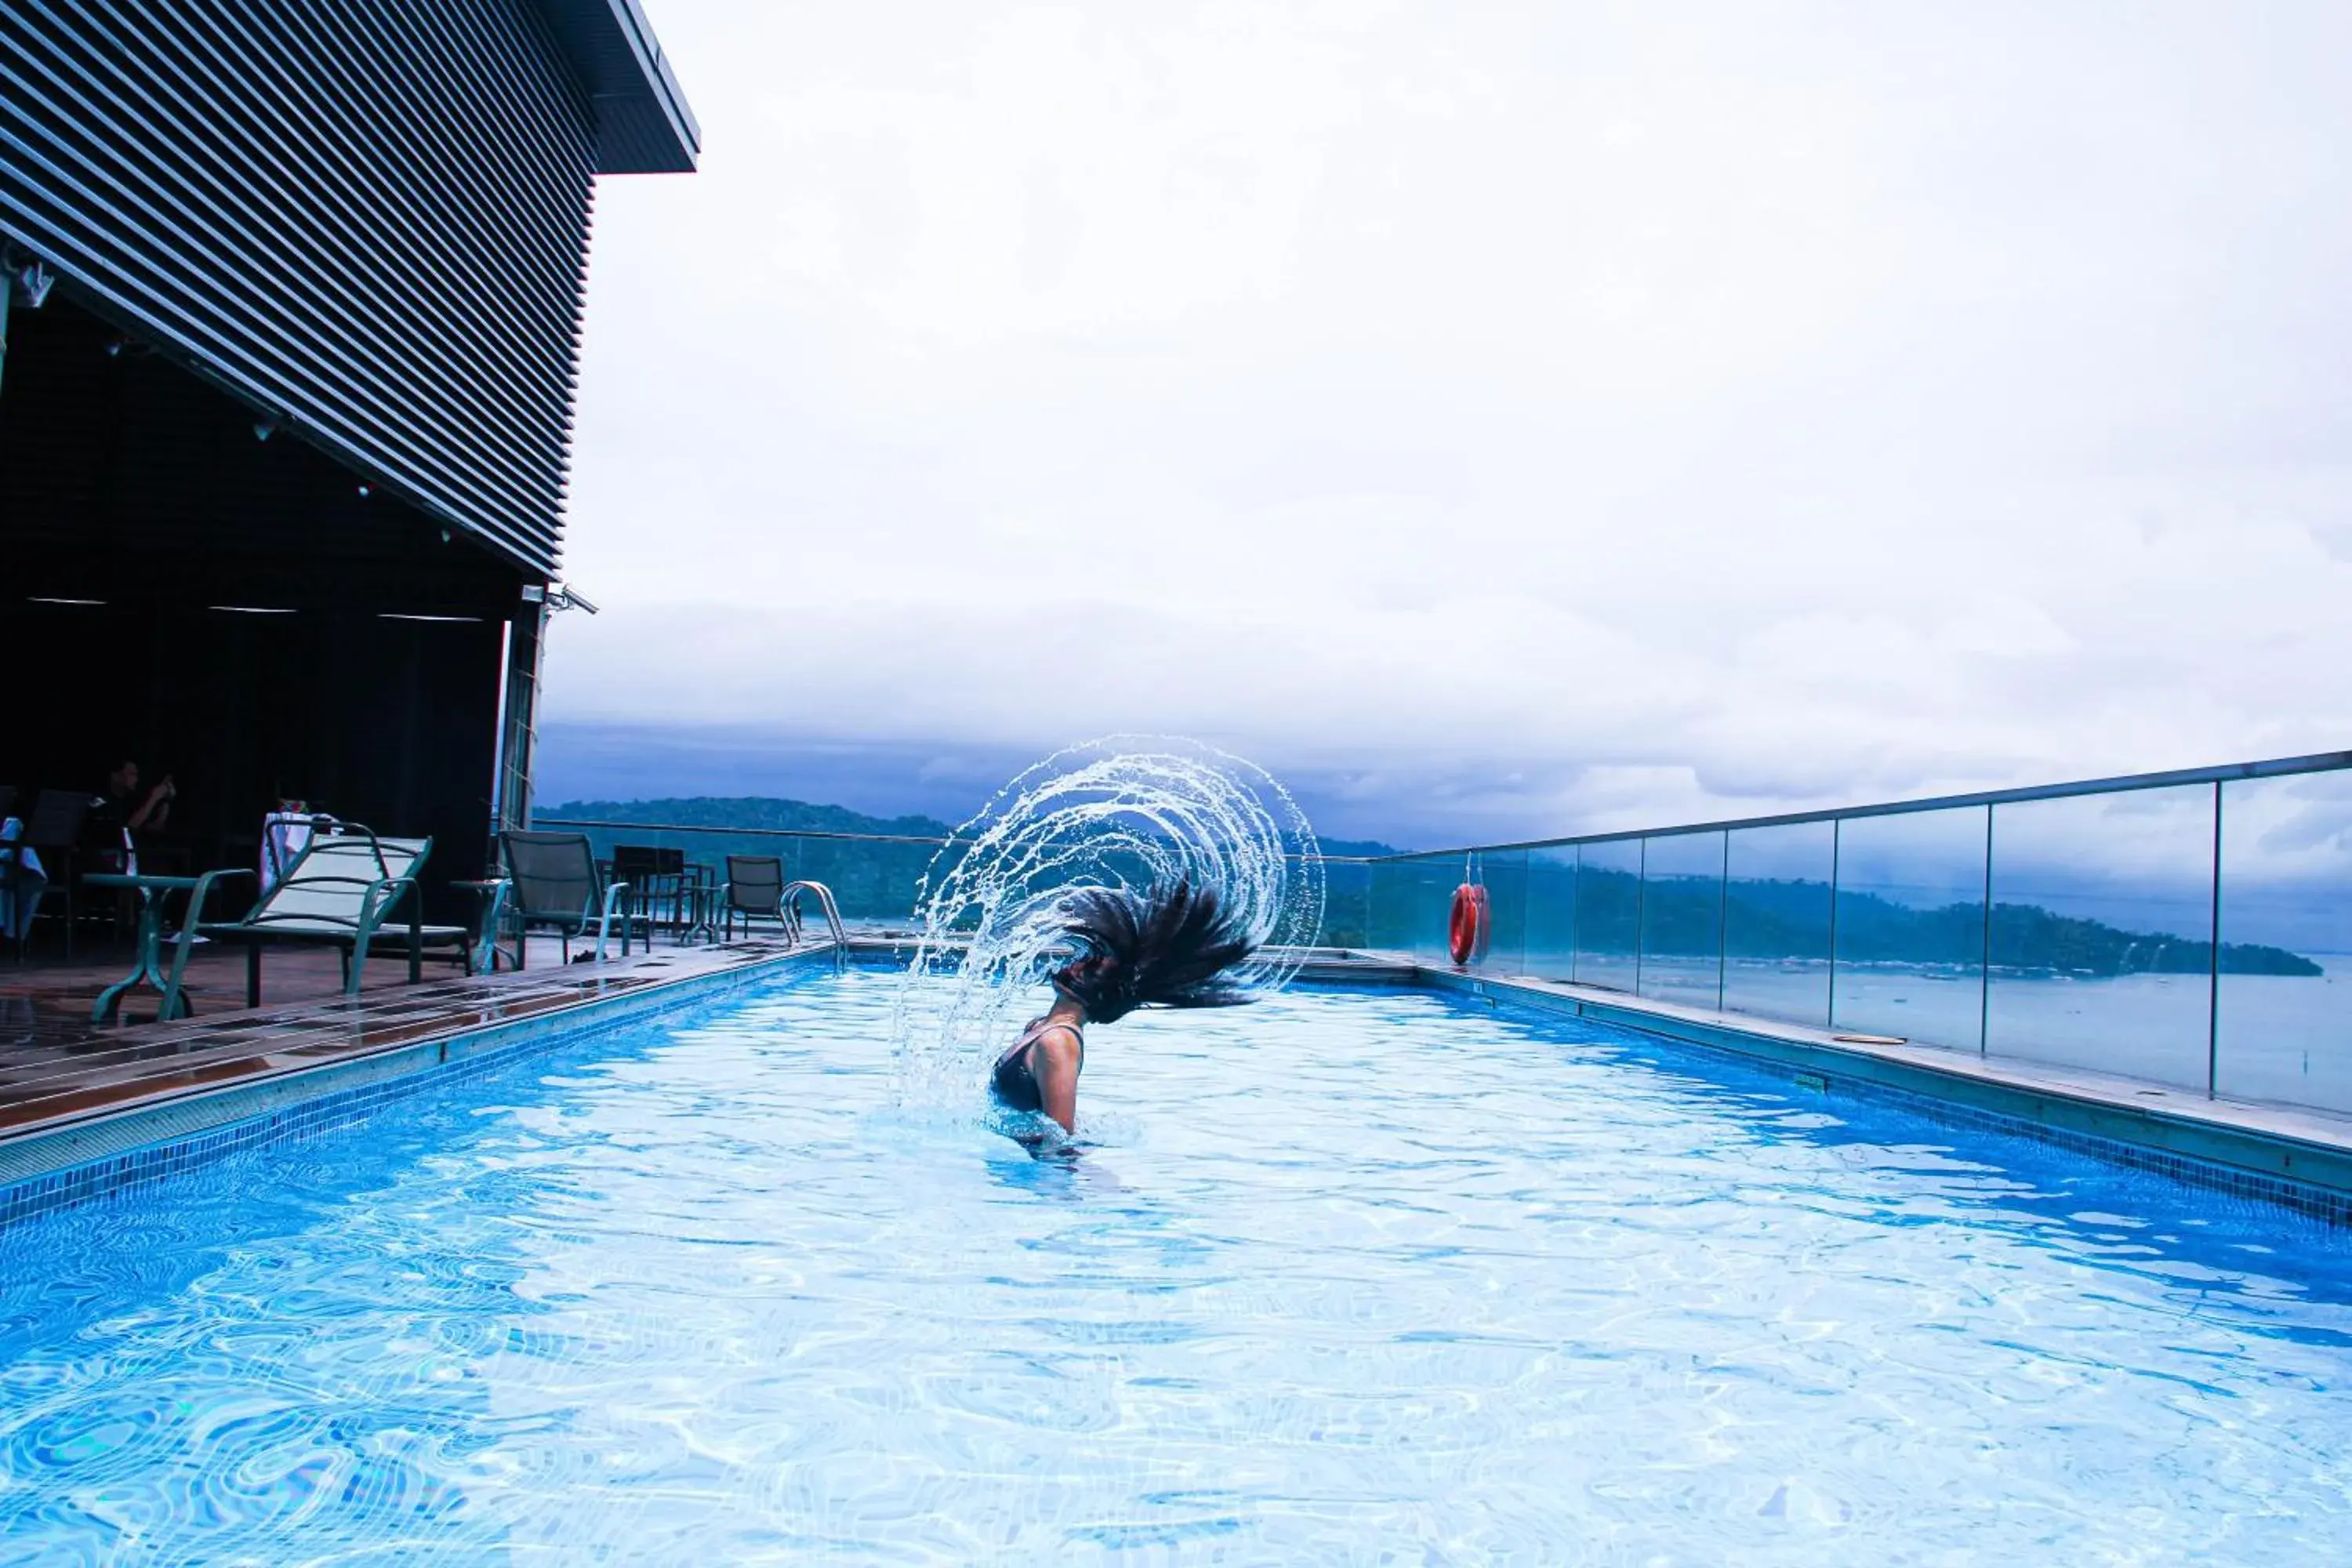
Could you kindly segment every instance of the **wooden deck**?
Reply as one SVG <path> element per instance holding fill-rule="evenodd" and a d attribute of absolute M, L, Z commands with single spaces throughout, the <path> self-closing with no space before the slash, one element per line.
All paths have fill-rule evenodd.
<path fill-rule="evenodd" d="M 262 1007 L 246 1009 L 243 950 L 208 947 L 192 955 L 187 976 L 195 1017 L 155 1023 L 155 994 L 142 990 L 126 1008 L 127 1023 L 100 1027 L 90 1021 L 94 998 L 131 969 L 129 947 L 78 952 L 73 963 L 0 963 L 0 1142 L 245 1080 L 269 1078 L 442 1035 L 561 1009 L 703 972 L 760 962 L 790 950 L 777 942 L 660 949 L 600 963 L 564 962 L 552 940 L 533 942 L 525 972 L 467 977 L 455 964 L 427 963 L 421 984 L 408 984 L 406 960 L 381 957 L 368 962 L 361 997 L 344 997 L 339 959 L 331 950 L 273 950 L 265 958 Z"/>
<path fill-rule="evenodd" d="M 0 955 L 0 1049 L 81 1038 L 91 1032 L 91 1007 L 101 992 L 129 973 L 135 959 L 129 942 L 86 940 L 78 942 L 73 960 L 37 952 L 23 964 Z M 331 949 L 287 946 L 265 953 L 262 996 L 267 1006 L 320 1000 L 341 994 L 343 982 L 339 956 Z M 243 949 L 208 944 L 192 953 L 185 985 L 198 1018 L 245 1009 L 246 973 Z M 406 984 L 405 962 L 380 955 L 369 961 L 363 973 L 363 994 Z M 122 1026 L 153 1023 L 159 996 L 143 988 L 126 1000 Z M 527 954 L 530 969 L 558 966 L 563 960 L 556 941 L 536 938 Z M 424 974 L 427 983 L 463 973 L 445 952 L 429 954 Z"/>

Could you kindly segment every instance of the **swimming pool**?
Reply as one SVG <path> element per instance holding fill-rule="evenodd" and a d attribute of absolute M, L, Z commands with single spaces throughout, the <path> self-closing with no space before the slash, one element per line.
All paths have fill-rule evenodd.
<path fill-rule="evenodd" d="M 816 973 L 523 1056 L 390 1105 L 362 1125 L 246 1153 L 170 1183 L 0 1231 L 0 1536 L 9 1561 L 656 1562 L 1095 1560 L 1258 1562 L 2326 1561 L 2352 1533 L 2352 1242 L 2299 1216 L 2011 1138 L 1805 1093 L 1720 1059 L 1577 1020 L 1495 1012 L 1421 991 L 1297 992 L 1228 1013 L 1138 1016 L 1093 1041 L 1085 1108 L 1103 1145 L 1076 1163 L 1034 1162 L 972 1113 L 895 1105 L 887 973 Z"/>

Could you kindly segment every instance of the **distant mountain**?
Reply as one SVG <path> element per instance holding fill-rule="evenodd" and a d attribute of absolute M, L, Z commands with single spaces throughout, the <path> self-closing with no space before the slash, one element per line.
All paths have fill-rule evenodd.
<path fill-rule="evenodd" d="M 541 808 L 534 814 L 541 819 L 705 828 L 738 828 L 921 837 L 948 837 L 952 825 L 919 814 L 883 819 L 836 805 L 772 797 L 719 797 L 698 796 L 618 801 L 580 800 Z M 1356 858 L 1397 854 L 1397 850 L 1379 841 L 1319 839 L 1324 854 Z"/>
<path fill-rule="evenodd" d="M 1959 901 L 1937 908 L 1914 908 L 1866 892 L 1848 890 L 1836 900 L 1835 942 L 1840 962 L 1972 968 L 1983 962 L 1989 933 L 1995 971 L 2106 978 L 2138 973 L 2200 975 L 2217 966 L 2210 941 L 2125 930 L 2099 921 L 2063 915 L 2037 905 L 1995 902 L 1989 929 L 1983 904 Z M 1632 873 L 1587 871 L 1578 881 L 1576 919 L 1580 931 L 1601 933 L 1630 952 L 1636 931 L 1650 952 L 1768 959 L 1827 952 L 1832 927 L 1830 888 L 1824 882 L 1736 879 L 1727 890 L 1713 878 L 1654 878 L 1644 887 Z M 2223 942 L 2217 960 L 2221 973 L 2305 977 L 2322 976 L 2322 967 L 2300 954 L 2269 944 Z"/>
<path fill-rule="evenodd" d="M 563 820 L 709 828 L 735 828 L 945 838 L 951 832 L 951 825 L 919 814 L 882 819 L 840 806 L 772 797 L 700 797 L 617 801 L 575 801 L 537 810 L 535 816 Z"/>

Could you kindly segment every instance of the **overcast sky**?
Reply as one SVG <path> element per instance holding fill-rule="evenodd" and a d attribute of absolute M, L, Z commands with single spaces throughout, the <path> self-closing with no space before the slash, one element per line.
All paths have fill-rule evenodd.
<path fill-rule="evenodd" d="M 677 729 L 676 793 L 701 793 L 710 750 L 870 756 L 874 805 L 961 815 L 971 773 L 1108 730 L 1179 731 L 1234 747 L 1293 777 L 1330 829 L 1417 844 L 1618 826 L 2337 748 L 2352 742 L 2352 208 L 2351 5 L 1728 5 L 857 4 L 651 0 L 648 8 L 705 130 L 699 174 L 607 180 L 598 195 L 568 571 L 604 614 L 564 616 L 551 645 L 549 777 L 588 783 L 559 739 L 593 723 Z M 866 805 L 847 782 L 765 787 Z"/>

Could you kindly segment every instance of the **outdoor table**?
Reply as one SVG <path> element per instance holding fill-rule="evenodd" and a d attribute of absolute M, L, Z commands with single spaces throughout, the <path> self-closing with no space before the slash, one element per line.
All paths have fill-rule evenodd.
<path fill-rule="evenodd" d="M 92 1008 L 92 1023 L 102 1025 L 112 1021 L 127 994 L 143 983 L 168 995 L 168 984 L 161 967 L 162 896 L 173 891 L 194 892 L 201 878 L 126 873 L 90 873 L 82 879 L 84 886 L 135 889 L 141 898 L 136 941 L 137 963 L 130 974 L 100 994 Z M 182 1016 L 194 1014 L 183 989 L 175 1009 Z"/>
<path fill-rule="evenodd" d="M 476 898 L 479 919 L 478 936 L 474 951 L 473 967 L 477 973 L 496 973 L 499 955 L 497 941 L 512 885 L 503 878 L 453 880 L 449 886 L 467 891 Z M 514 967 L 519 970 L 523 967 L 519 952 Z M 518 934 L 518 944 L 527 940 L 527 935 Z"/>
<path fill-rule="evenodd" d="M 715 942 L 719 939 L 716 921 L 720 886 L 714 868 L 707 863 L 690 862 L 686 866 L 681 893 L 683 906 L 677 939 L 681 944 L 697 938 Z"/>

